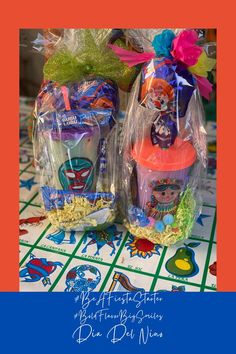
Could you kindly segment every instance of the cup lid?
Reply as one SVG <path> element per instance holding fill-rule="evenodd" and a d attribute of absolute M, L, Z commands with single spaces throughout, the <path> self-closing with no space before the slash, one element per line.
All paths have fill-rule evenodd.
<path fill-rule="evenodd" d="M 148 137 L 144 139 L 137 142 L 134 146 L 133 150 L 131 151 L 131 155 L 136 162 L 141 165 L 145 167 L 153 170 L 164 171 L 175 171 L 179 170 L 184 169 L 191 166 L 196 160 L 197 155 L 195 149 L 189 141 L 184 141 L 178 137 L 176 139 L 173 145 L 169 148 L 165 150 L 160 148 L 158 145 L 153 145 L 150 138 Z"/>

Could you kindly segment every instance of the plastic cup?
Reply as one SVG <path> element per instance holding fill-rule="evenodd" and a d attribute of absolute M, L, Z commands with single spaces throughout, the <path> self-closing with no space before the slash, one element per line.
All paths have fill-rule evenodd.
<path fill-rule="evenodd" d="M 196 151 L 190 142 L 184 141 L 177 137 L 174 144 L 168 149 L 164 150 L 159 147 L 152 144 L 149 137 L 135 144 L 132 155 L 137 164 L 138 206 L 147 212 L 149 216 L 153 216 L 157 218 L 164 215 L 166 213 L 174 214 L 179 201 L 179 194 L 185 189 L 187 184 L 188 184 L 191 167 L 196 160 Z"/>
<path fill-rule="evenodd" d="M 46 144 L 48 144 L 48 150 L 50 153 L 51 168 L 52 168 L 55 188 L 59 189 L 70 190 L 83 193 L 83 192 L 94 191 L 96 190 L 96 182 L 97 178 L 96 173 L 96 167 L 98 156 L 98 148 L 100 136 L 100 130 L 98 126 L 89 126 L 91 127 L 86 127 L 74 129 L 61 130 L 60 132 L 52 130 L 52 131 L 44 133 Z"/>

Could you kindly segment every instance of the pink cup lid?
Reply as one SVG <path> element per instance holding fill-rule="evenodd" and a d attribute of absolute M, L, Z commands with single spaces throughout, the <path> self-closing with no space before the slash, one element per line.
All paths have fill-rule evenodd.
<path fill-rule="evenodd" d="M 177 137 L 174 143 L 170 148 L 165 150 L 160 148 L 158 145 L 153 145 L 150 138 L 148 137 L 136 143 L 131 153 L 132 156 L 137 163 L 149 169 L 160 171 L 175 171 L 179 170 L 184 169 L 191 166 L 196 160 L 197 155 L 195 150 L 191 143 L 183 140 Z"/>

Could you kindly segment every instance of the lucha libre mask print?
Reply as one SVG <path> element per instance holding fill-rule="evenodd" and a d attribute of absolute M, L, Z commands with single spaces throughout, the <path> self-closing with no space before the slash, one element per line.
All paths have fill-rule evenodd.
<path fill-rule="evenodd" d="M 85 192 L 90 190 L 93 184 L 94 177 L 93 164 L 89 159 L 85 158 L 72 158 L 64 163 L 59 169 L 58 173 L 60 182 L 64 190 L 71 190 L 79 192 Z"/>

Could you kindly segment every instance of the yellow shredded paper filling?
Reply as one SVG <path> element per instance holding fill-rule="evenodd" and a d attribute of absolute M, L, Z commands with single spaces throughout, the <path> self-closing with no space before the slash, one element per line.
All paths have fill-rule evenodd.
<path fill-rule="evenodd" d="M 52 225 L 53 225 L 59 228 L 63 228 L 67 230 L 70 230 L 84 224 L 88 226 L 96 227 L 98 223 L 96 219 L 88 217 L 88 215 L 96 211 L 106 208 L 110 208 L 112 202 L 113 201 L 108 201 L 101 198 L 92 203 L 91 203 L 85 198 L 81 198 L 75 197 L 71 203 L 65 204 L 63 209 L 55 209 L 51 211 L 47 212 L 47 215 Z M 113 222 L 115 216 L 114 211 L 110 209 L 110 216 L 107 222 Z"/>
<path fill-rule="evenodd" d="M 130 224 L 126 219 L 125 225 L 129 232 L 135 236 L 141 238 L 145 238 L 151 241 L 151 242 L 160 244 L 165 246 L 169 246 L 178 242 L 188 237 L 191 230 L 194 222 L 194 218 L 196 203 L 193 197 L 192 192 L 189 187 L 183 194 L 175 216 L 175 221 L 174 226 L 168 224 L 165 228 L 165 231 L 161 233 L 156 231 L 155 228 L 146 226 L 147 227 L 142 227 Z"/>

